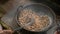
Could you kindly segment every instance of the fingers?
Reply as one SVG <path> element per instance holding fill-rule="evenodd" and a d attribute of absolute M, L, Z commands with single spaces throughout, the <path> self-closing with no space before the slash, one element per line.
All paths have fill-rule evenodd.
<path fill-rule="evenodd" d="M 2 30 L 5 32 L 14 32 L 11 30 Z"/>
<path fill-rule="evenodd" d="M 0 30 L 0 34 L 12 34 L 14 32 L 11 30 Z"/>
<path fill-rule="evenodd" d="M 3 33 L 2 29 L 1 31 L 0 29 L 0 33 Z"/>

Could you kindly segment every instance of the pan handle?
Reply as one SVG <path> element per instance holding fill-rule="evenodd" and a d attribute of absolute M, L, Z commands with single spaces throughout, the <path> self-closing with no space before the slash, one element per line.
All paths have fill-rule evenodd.
<path fill-rule="evenodd" d="M 56 21 L 57 27 L 60 27 L 60 16 L 56 16 L 56 19 L 57 23 Z"/>
<path fill-rule="evenodd" d="M 59 20 L 60 22 L 60 16 L 56 16 L 56 18 L 57 24 Z M 60 23 L 59 22 L 59 24 L 60 24 Z"/>
<path fill-rule="evenodd" d="M 56 19 L 59 20 L 60 20 L 60 16 L 56 16 Z"/>

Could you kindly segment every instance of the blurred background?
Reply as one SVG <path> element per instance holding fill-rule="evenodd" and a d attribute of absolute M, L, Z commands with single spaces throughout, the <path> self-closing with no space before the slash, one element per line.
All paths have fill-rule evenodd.
<path fill-rule="evenodd" d="M 16 4 L 18 3 L 18 1 L 20 2 L 20 4 L 27 2 L 27 1 L 31 1 L 32 2 L 42 3 L 47 5 L 53 9 L 55 13 L 58 15 L 60 15 L 60 0 L 0 0 L 0 7 L 2 7 L 5 11 L 7 11 L 12 8 L 11 7 L 13 7 L 13 4 L 17 3 Z M 1 6 L 2 5 L 2 6 Z"/>

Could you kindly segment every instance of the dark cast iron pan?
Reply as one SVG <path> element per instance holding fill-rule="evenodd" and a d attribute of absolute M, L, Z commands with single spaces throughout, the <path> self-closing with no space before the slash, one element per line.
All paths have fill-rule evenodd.
<path fill-rule="evenodd" d="M 56 16 L 52 9 L 45 5 L 40 3 L 29 3 L 27 4 L 23 5 L 25 6 L 19 6 L 17 10 L 16 20 L 19 26 L 19 21 L 18 20 L 21 9 L 22 10 L 28 8 L 26 9 L 30 9 L 41 15 L 47 15 L 49 17 L 50 21 L 49 25 L 41 30 L 42 31 L 32 31 L 35 32 L 41 32 L 49 30 L 53 25 L 55 22 L 56 24 Z M 25 28 L 20 25 L 20 27 L 15 30 L 19 30 L 21 27 L 26 30 L 28 29 L 25 29 Z M 28 30 L 28 31 L 29 31 L 30 30 Z"/>

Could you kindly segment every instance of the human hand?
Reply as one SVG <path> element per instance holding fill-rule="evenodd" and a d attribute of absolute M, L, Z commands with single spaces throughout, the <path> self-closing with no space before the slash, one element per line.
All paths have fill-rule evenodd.
<path fill-rule="evenodd" d="M 13 31 L 11 30 L 0 30 L 0 34 L 13 34 Z"/>

